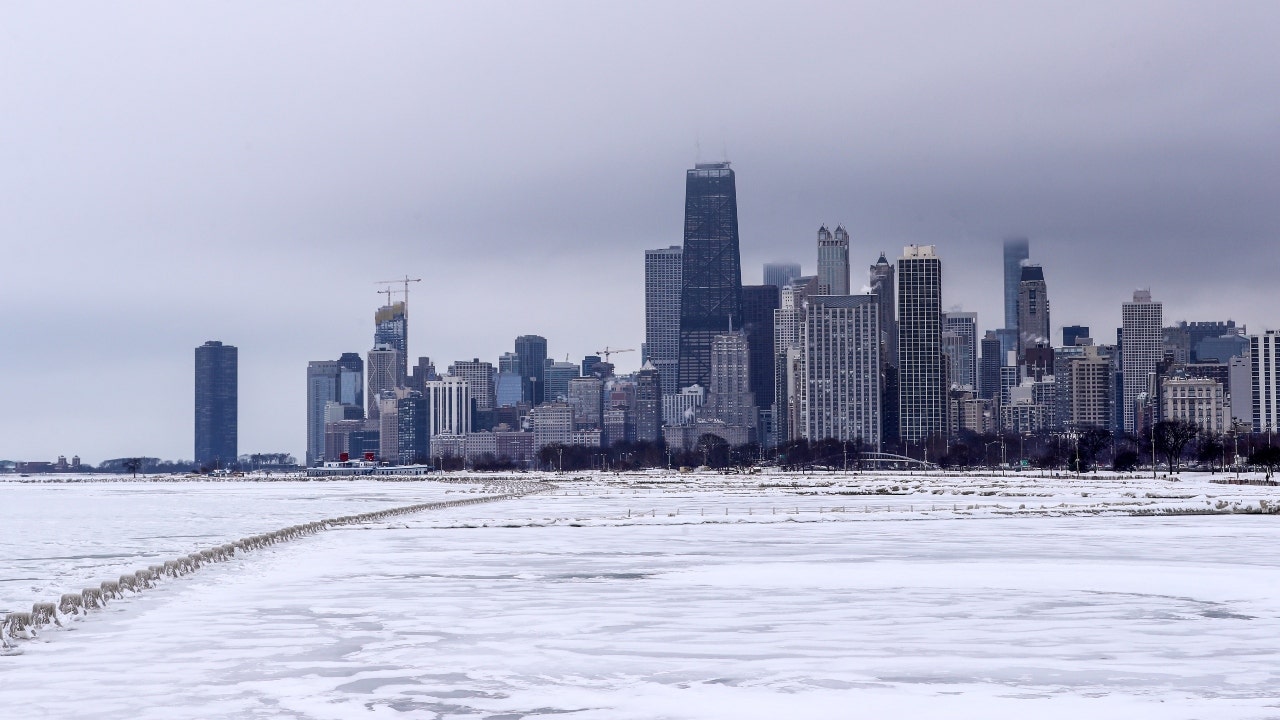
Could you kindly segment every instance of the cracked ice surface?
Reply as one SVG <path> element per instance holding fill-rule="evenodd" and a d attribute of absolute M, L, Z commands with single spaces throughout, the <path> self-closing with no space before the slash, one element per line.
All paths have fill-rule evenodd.
<path fill-rule="evenodd" d="M 364 528 L 342 528 L 210 566 L 23 645 L 24 655 L 0 659 L 0 695 L 7 706 L 38 717 L 539 718 L 828 718 L 904 716 L 963 718 L 1262 718 L 1279 717 L 1280 547 L 1274 514 L 1130 517 L 1095 513 L 963 514 L 950 499 L 936 508 L 882 509 L 831 511 L 857 496 L 750 487 L 757 480 L 683 479 L 658 489 L 591 477 L 552 494 L 426 513 Z M 1275 488 L 1226 488 L 1187 481 L 1168 503 L 1256 502 L 1276 496 Z M 1055 505 L 1087 491 L 1089 503 L 1121 502 L 1131 490 L 1048 480 L 1038 483 Z M 968 483 L 956 480 L 943 495 L 961 498 Z"/>

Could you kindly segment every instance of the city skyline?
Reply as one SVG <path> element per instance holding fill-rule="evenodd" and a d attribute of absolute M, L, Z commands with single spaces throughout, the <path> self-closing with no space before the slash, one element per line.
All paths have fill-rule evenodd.
<path fill-rule="evenodd" d="M 1269 283 L 1280 222 L 1270 200 L 1279 176 L 1269 134 L 1276 100 L 1255 89 L 1275 84 L 1263 28 L 1274 27 L 1276 9 L 1235 5 L 1231 10 L 1168 5 L 1033 11 L 1015 5 L 964 12 L 935 9 L 936 27 L 910 23 L 911 11 L 796 10 L 794 25 L 764 28 L 758 20 L 710 7 L 690 9 L 687 27 L 669 28 L 661 6 L 634 11 L 610 53 L 598 53 L 599 32 L 563 20 L 575 13 L 623 30 L 622 18 L 606 10 L 518 10 L 496 19 L 473 10 L 372 9 L 358 17 L 320 11 L 299 31 L 296 15 L 259 9 L 256 33 L 199 7 L 191 24 L 163 13 L 148 20 L 163 27 L 200 27 L 200 32 L 131 34 L 128 17 L 90 8 L 55 23 L 39 9 L 3 11 L 11 26 L 32 28 L 1 51 L 13 66 L 29 69 L 2 86 L 16 110 L 0 121 L 23 148 L 0 170 L 0 186 L 13 201 L 2 209 L 13 252 L 0 294 L 7 310 L 0 366 L 28 381 L 12 388 L 13 401 L 33 414 L 7 423 L 1 457 L 16 460 L 78 454 L 89 461 L 136 454 L 181 458 L 189 454 L 191 349 L 212 336 L 240 348 L 240 452 L 288 450 L 302 459 L 305 393 L 297 374 L 307 361 L 368 350 L 368 315 L 379 306 L 376 283 L 401 271 L 423 277 L 410 320 L 411 360 L 426 354 L 438 363 L 477 358 L 491 363 L 522 333 L 548 338 L 548 356 L 575 360 L 605 346 L 638 348 L 643 338 L 643 251 L 681 242 L 681 175 L 693 163 L 728 156 L 736 170 L 744 286 L 759 283 L 765 261 L 801 261 L 805 273 L 816 271 L 812 233 L 824 222 L 838 221 L 851 232 L 852 293 L 868 282 L 860 270 L 905 244 L 934 244 L 946 263 L 943 309 L 978 312 L 978 332 L 1003 326 L 999 288 L 1001 240 L 1030 237 L 1030 259 L 1046 269 L 1053 295 L 1053 322 L 1092 327 L 1092 336 L 1106 344 L 1133 289 L 1148 289 L 1164 303 L 1164 322 L 1233 319 L 1254 334 L 1278 326 L 1279 290 Z M 732 39 L 768 32 L 778 48 L 734 58 L 701 56 L 685 41 L 725 23 Z M 114 379 L 92 391 L 82 413 L 67 419 L 46 401 L 91 365 Z M 559 78 L 540 99 L 521 93 L 521 66 L 550 31 L 566 41 L 527 68 L 540 77 Z M 495 54 L 459 64 L 457 49 L 484 35 Z M 852 53 L 838 63 L 803 51 L 838 38 Z M 214 51 L 245 38 L 243 62 L 210 64 Z M 558 111 L 585 84 L 609 102 Z M 347 25 L 385 39 L 380 54 L 367 52 Z M 452 38 L 420 43 L 414 28 L 450 26 Z M 458 300 L 481 284 L 492 299 L 460 311 Z M 457 82 L 423 83 L 448 58 Z M 296 59 L 279 54 L 272 38 L 294 36 Z M 493 252 L 476 253 L 474 234 L 494 239 Z M 49 360 L 32 369 L 26 350 L 40 347 Z M 655 47 L 677 47 L 676 56 L 657 66 Z M 639 367 L 639 354 L 617 357 L 620 371 Z M 794 108 L 822 104 L 833 111 L 802 116 Z M 355 53 L 325 50 L 344 37 Z M 391 260 L 372 269 L 360 253 Z M 499 118 L 491 109 L 501 101 L 515 106 Z M 490 168 L 499 155 L 508 171 L 499 177 Z"/>

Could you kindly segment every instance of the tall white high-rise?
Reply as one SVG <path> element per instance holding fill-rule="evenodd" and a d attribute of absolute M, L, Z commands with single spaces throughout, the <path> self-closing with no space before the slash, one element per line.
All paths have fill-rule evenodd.
<path fill-rule="evenodd" d="M 848 232 L 840 225 L 832 234 L 824 225 L 818 231 L 817 244 L 818 254 L 817 273 L 820 293 L 826 295 L 848 295 L 850 291 L 849 238 Z"/>
<path fill-rule="evenodd" d="M 1253 432 L 1266 432 L 1270 433 L 1280 431 L 1280 331 L 1268 331 L 1264 334 L 1250 336 L 1250 347 L 1252 411 Z"/>
<path fill-rule="evenodd" d="M 810 441 L 833 439 L 844 441 L 860 440 L 878 450 L 880 439 L 880 340 L 877 303 L 874 295 L 818 296 L 809 298 L 803 332 L 804 361 L 803 408 L 805 435 Z"/>
<path fill-rule="evenodd" d="M 429 436 L 452 435 L 456 436 L 468 434 L 471 429 L 471 401 L 470 384 L 462 377 L 446 376 L 437 380 L 430 380 L 425 383 L 425 395 L 429 402 Z"/>
<path fill-rule="evenodd" d="M 663 392 L 668 393 L 677 392 L 679 361 L 679 336 L 681 305 L 682 247 L 677 245 L 668 248 L 645 251 L 645 303 L 646 323 L 645 356 L 659 371 Z"/>
<path fill-rule="evenodd" d="M 1135 404 L 1139 396 L 1148 393 L 1150 380 L 1162 355 L 1162 336 L 1163 320 L 1161 303 L 1152 301 L 1150 290 L 1136 290 L 1133 294 L 1133 300 L 1122 304 L 1122 347 L 1123 409 L 1124 431 L 1135 432 Z"/>

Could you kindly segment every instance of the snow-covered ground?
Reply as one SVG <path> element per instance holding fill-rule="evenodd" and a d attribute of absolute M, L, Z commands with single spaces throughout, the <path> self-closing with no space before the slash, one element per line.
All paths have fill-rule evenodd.
<path fill-rule="evenodd" d="M 22 481 L 0 482 L 0 612 L 30 609 L 33 602 L 56 600 L 61 593 L 79 590 L 187 553 L 293 524 L 411 504 L 462 497 L 457 493 L 482 491 L 483 485 L 414 482 L 344 481 L 248 481 L 184 482 L 161 479 L 124 480 L 119 477 L 40 476 Z"/>
<path fill-rule="evenodd" d="M 336 529 L 209 566 L 20 645 L 23 655 L 0 658 L 0 705 L 14 717 L 513 718 L 829 718 L 902 716 L 964 718 L 1280 718 L 1280 517 L 1265 512 L 1280 502 L 1280 488 L 1216 485 L 1197 475 L 1182 479 L 893 476 L 633 476 L 559 477 L 556 492 L 407 516 L 394 522 Z M 286 517 L 287 490 L 276 505 L 246 500 L 240 489 L 174 485 L 169 490 L 205 494 L 206 513 L 267 528 L 333 513 L 317 499 L 312 511 Z M 416 494 L 385 497 L 387 507 L 433 498 Z M 92 525 L 99 516 L 91 508 L 67 513 Z M 370 483 L 368 493 L 413 491 Z M 331 492 L 299 482 L 298 492 Z"/>

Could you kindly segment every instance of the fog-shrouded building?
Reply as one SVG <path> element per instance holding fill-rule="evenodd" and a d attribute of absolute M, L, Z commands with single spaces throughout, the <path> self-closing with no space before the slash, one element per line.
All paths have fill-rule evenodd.
<path fill-rule="evenodd" d="M 878 307 L 874 295 L 818 296 L 808 298 L 803 333 L 805 378 L 803 400 L 803 415 L 805 419 L 805 436 L 811 441 L 830 439 L 862 442 L 878 450 L 880 442 L 880 336 L 878 324 Z"/>
<path fill-rule="evenodd" d="M 393 302 L 379 308 L 375 313 L 374 346 L 386 345 L 398 351 L 398 363 L 395 369 L 395 387 L 405 386 L 408 374 L 408 342 L 407 305 L 403 302 Z"/>
<path fill-rule="evenodd" d="M 664 249 L 646 250 L 645 255 L 645 320 L 646 324 L 645 347 L 646 359 L 654 364 L 661 376 L 664 392 L 673 392 L 678 381 L 682 263 L 683 250 L 681 246 L 672 246 Z M 582 375 L 588 375 L 592 371 L 584 364 Z"/>
<path fill-rule="evenodd" d="M 801 264 L 792 262 L 770 262 L 763 265 L 763 285 L 772 285 L 780 290 L 790 284 L 802 275 Z"/>
<path fill-rule="evenodd" d="M 837 226 L 833 234 L 825 225 L 818 230 L 817 245 L 817 273 L 820 295 L 848 295 L 850 291 L 850 267 L 849 256 L 850 246 L 848 232 L 841 226 Z"/>
<path fill-rule="evenodd" d="M 208 341 L 195 349 L 194 408 L 194 459 L 197 465 L 223 467 L 236 463 L 238 455 L 238 348 L 218 341 Z"/>
<path fill-rule="evenodd" d="M 1162 358 L 1163 322 L 1162 303 L 1152 301 L 1150 290 L 1138 290 L 1133 293 L 1133 301 L 1122 303 L 1122 328 L 1123 344 L 1122 348 L 1123 406 L 1123 429 L 1127 432 L 1136 432 L 1135 405 L 1139 396 L 1148 394 L 1149 378 L 1155 373 L 1157 364 Z"/>
<path fill-rule="evenodd" d="M 1051 345 L 1050 336 L 1050 310 L 1047 286 L 1042 268 L 1038 265 L 1024 264 L 1021 269 L 1018 296 L 1018 354 L 1020 363 L 1027 349 Z"/>
<path fill-rule="evenodd" d="M 947 430 L 947 411 L 944 362 L 942 349 L 941 264 L 933 246 L 912 246 L 904 247 L 903 256 L 898 260 L 897 281 L 898 288 L 899 372 L 899 436 L 903 442 L 917 442 L 934 435 L 944 435 Z"/>
<path fill-rule="evenodd" d="M 735 175 L 728 162 L 718 163 L 700 163 L 686 173 L 685 225 L 682 252 L 678 387 L 700 384 L 706 386 L 710 383 L 712 343 L 715 337 L 740 324 L 742 316 L 742 293 Z"/>

